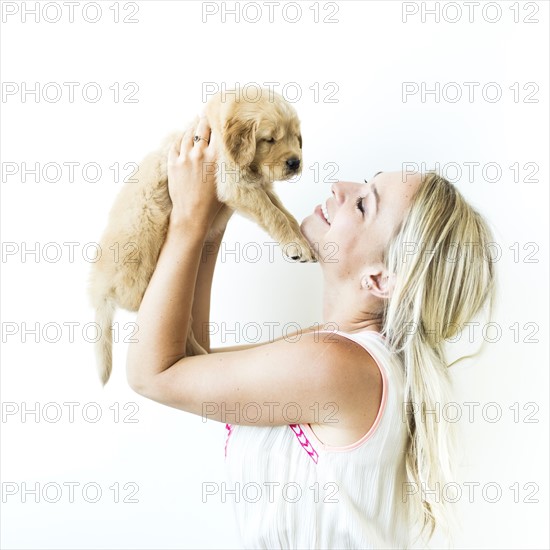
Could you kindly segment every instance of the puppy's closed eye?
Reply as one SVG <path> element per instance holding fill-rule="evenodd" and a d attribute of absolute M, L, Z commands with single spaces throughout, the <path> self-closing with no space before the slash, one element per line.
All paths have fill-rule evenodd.
<path fill-rule="evenodd" d="M 272 138 L 265 138 L 262 140 L 270 144 L 274 144 L 276 142 L 275 138 L 271 137 Z"/>

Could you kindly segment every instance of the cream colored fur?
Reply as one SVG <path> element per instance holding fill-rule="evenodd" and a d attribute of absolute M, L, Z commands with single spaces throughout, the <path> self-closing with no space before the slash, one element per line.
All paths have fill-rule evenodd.
<path fill-rule="evenodd" d="M 261 100 L 252 103 L 228 94 L 224 101 L 220 94 L 212 97 L 207 104 L 205 112 L 213 133 L 218 133 L 218 143 L 223 143 L 218 158 L 217 189 L 219 200 L 225 203 L 214 223 L 208 238 L 215 236 L 224 227 L 235 210 L 254 220 L 269 234 L 282 245 L 289 256 L 300 261 L 316 261 L 313 251 L 301 233 L 298 222 L 285 208 L 273 190 L 273 181 L 288 179 L 300 172 L 302 159 L 300 125 L 294 108 L 279 95 L 262 89 Z M 159 149 L 144 158 L 136 175 L 137 183 L 126 182 L 116 199 L 110 213 L 107 227 L 100 241 L 102 256 L 93 266 L 90 279 L 89 294 L 102 335 L 96 346 L 96 353 L 100 377 L 103 385 L 109 380 L 112 367 L 112 324 L 116 307 L 137 311 L 154 270 L 166 234 L 169 217 L 172 207 L 167 184 L 167 157 L 170 146 L 176 140 L 181 140 L 183 132 L 171 134 Z M 190 328 L 186 348 L 188 356 L 207 353 L 198 343 Z M 291 159 L 300 160 L 300 168 L 292 170 L 286 162 Z M 196 128 L 198 119 L 191 124 Z"/>

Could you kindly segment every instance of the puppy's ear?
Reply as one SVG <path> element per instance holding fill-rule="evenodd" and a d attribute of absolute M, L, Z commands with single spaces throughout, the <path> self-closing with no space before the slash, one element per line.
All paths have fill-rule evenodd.
<path fill-rule="evenodd" d="M 247 166 L 253 161 L 256 150 L 256 133 L 258 122 L 255 118 L 243 118 L 238 111 L 232 114 L 227 120 L 224 129 L 224 144 L 229 158 L 234 162 L 242 166 Z"/>

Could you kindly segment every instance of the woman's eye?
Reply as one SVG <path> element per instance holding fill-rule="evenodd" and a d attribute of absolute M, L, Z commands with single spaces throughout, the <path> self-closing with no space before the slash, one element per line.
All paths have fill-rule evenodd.
<path fill-rule="evenodd" d="M 363 204 L 362 202 L 365 197 L 359 197 L 356 202 L 356 205 L 359 210 L 363 213 L 364 213 L 364 209 Z"/>

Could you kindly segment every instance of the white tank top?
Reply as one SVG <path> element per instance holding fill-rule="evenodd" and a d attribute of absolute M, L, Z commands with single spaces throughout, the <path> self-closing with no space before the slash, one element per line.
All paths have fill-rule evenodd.
<path fill-rule="evenodd" d="M 315 436 L 309 424 L 296 424 L 277 426 L 226 425 L 225 460 L 227 479 L 227 500 L 233 503 L 237 527 L 244 548 L 266 549 L 285 548 L 343 548 L 356 549 L 409 548 L 410 542 L 409 508 L 403 498 L 403 484 L 405 480 L 405 452 L 408 435 L 406 423 L 402 415 L 404 396 L 404 374 L 401 365 L 389 352 L 383 336 L 373 331 L 350 333 L 339 331 L 320 331 L 337 333 L 362 345 L 376 361 L 382 375 L 383 389 L 380 409 L 371 429 L 355 443 L 344 446 L 325 445 Z"/>

